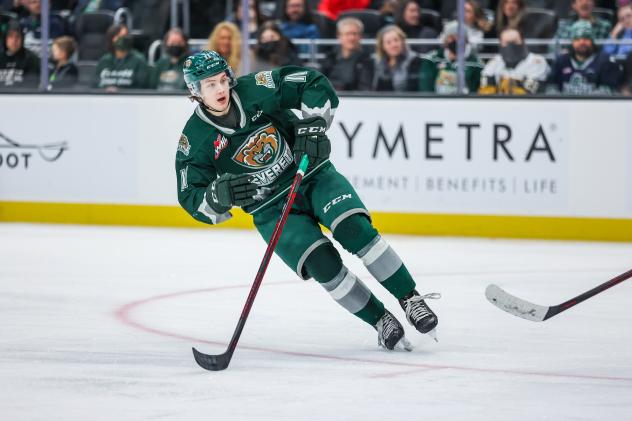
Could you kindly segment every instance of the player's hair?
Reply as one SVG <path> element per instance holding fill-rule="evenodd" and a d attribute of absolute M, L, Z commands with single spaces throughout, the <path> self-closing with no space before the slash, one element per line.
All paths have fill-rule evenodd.
<path fill-rule="evenodd" d="M 77 48 L 77 44 L 74 38 L 67 36 L 62 36 L 57 38 L 53 41 L 53 45 L 55 45 L 66 54 L 67 59 L 70 59 L 75 52 Z"/>
<path fill-rule="evenodd" d="M 361 34 L 364 32 L 364 26 L 362 22 L 362 21 L 357 18 L 351 17 L 347 17 L 340 20 L 336 23 L 336 28 L 337 32 L 340 32 L 342 28 L 343 27 L 347 25 L 354 25 L 359 29 Z"/>
<path fill-rule="evenodd" d="M 231 34 L 231 45 L 230 54 L 228 57 L 224 57 L 236 74 L 240 75 L 241 49 L 241 34 L 239 28 L 233 23 L 226 21 L 224 21 L 217 24 L 209 36 L 205 48 L 206 50 L 217 51 L 217 40 L 219 36 L 219 32 L 223 30 L 228 30 Z"/>
<path fill-rule="evenodd" d="M 377 35 L 376 40 L 376 56 L 378 61 L 387 56 L 383 46 L 383 39 L 386 34 L 390 32 L 395 32 L 400 38 L 404 44 L 404 48 L 407 49 L 406 39 L 407 39 L 405 32 L 402 29 L 395 25 L 387 25 L 380 30 Z"/>

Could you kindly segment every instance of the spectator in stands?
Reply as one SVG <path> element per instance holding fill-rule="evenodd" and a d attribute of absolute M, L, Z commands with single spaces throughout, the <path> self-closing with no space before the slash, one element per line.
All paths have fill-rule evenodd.
<path fill-rule="evenodd" d="M 464 6 L 464 18 L 468 40 L 472 48 L 478 49 L 478 45 L 487 36 L 485 35 L 491 32 L 496 33 L 493 29 L 494 23 L 489 21 L 485 15 L 483 10 L 479 3 L 475 0 L 466 0 Z M 445 34 L 441 33 L 440 37 L 443 38 Z"/>
<path fill-rule="evenodd" d="M 125 25 L 116 24 L 108 29 L 106 36 L 108 48 L 108 52 L 98 62 L 96 69 L 95 87 L 99 88 L 103 88 L 111 92 L 121 89 L 142 89 L 147 88 L 149 75 L 149 68 L 144 57 L 137 51 L 132 48 L 132 39 L 129 35 L 128 29 Z"/>
<path fill-rule="evenodd" d="M 423 25 L 421 21 L 421 10 L 416 0 L 405 0 L 398 4 L 400 5 L 396 11 L 394 23 L 402 29 L 408 38 L 417 39 L 436 39 L 438 35 L 435 29 L 428 26 Z M 426 52 L 433 49 L 433 45 L 419 45 L 415 47 L 411 47 L 412 50 L 418 52 Z"/>
<path fill-rule="evenodd" d="M 632 5 L 628 4 L 620 7 L 618 10 L 618 21 L 617 23 L 611 32 L 610 38 L 614 40 L 632 40 Z M 618 56 L 625 56 L 630 52 L 632 52 L 632 45 L 626 45 L 606 44 L 603 48 L 603 50 L 606 54 Z"/>
<path fill-rule="evenodd" d="M 322 71 L 329 79 L 332 84 L 337 90 L 348 91 L 366 91 L 371 90 L 373 74 L 373 61 L 369 53 L 363 49 L 360 42 L 363 34 L 363 23 L 358 19 L 350 17 L 342 19 L 337 22 L 337 37 L 339 44 L 334 51 L 330 53 L 322 67 Z"/>
<path fill-rule="evenodd" d="M 0 55 L 0 88 L 34 88 L 38 85 L 40 70 L 40 60 L 36 55 L 24 47 L 24 35 L 22 29 L 17 21 L 11 21 L 8 26 L 5 42 L 4 51 Z"/>
<path fill-rule="evenodd" d="M 67 36 L 62 36 L 54 40 L 51 47 L 51 56 L 53 65 L 49 75 L 49 89 L 66 88 L 71 88 L 77 83 L 79 74 L 77 66 L 70 61 L 77 48 L 77 44 L 73 37 Z"/>
<path fill-rule="evenodd" d="M 259 0 L 249 0 L 249 8 L 248 13 L 249 17 L 248 24 L 249 38 L 253 38 L 257 37 L 261 26 L 267 19 L 260 11 Z M 226 18 L 226 20 L 235 24 L 241 29 L 242 5 L 242 1 L 238 0 L 234 0 L 234 13 L 230 16 Z"/>
<path fill-rule="evenodd" d="M 354 9 L 364 9 L 368 8 L 371 4 L 371 0 L 321 0 L 318 6 L 317 10 L 325 15 L 329 18 L 333 20 L 337 20 L 339 14 L 344 11 Z"/>
<path fill-rule="evenodd" d="M 572 45 L 571 52 L 558 56 L 553 65 L 548 81 L 547 92 L 580 95 L 607 95 L 617 91 L 621 76 L 619 67 L 611 61 L 608 55 L 598 51 L 594 43 L 594 28 L 589 21 L 579 20 L 571 26 Z"/>
<path fill-rule="evenodd" d="M 410 51 L 406 43 L 406 36 L 402 29 L 395 25 L 388 25 L 380 30 L 377 35 L 376 46 L 376 61 L 372 87 L 376 91 L 394 91 L 398 92 L 415 91 L 418 89 L 420 62 L 419 56 L 415 53 Z"/>
<path fill-rule="evenodd" d="M 378 9 L 380 14 L 382 17 L 384 25 L 395 24 L 395 16 L 399 7 L 400 7 L 401 0 L 379 0 L 377 2 L 379 7 Z M 370 8 L 374 8 L 376 5 L 373 1 Z M 379 1 L 381 1 L 381 5 L 379 5 Z"/>
<path fill-rule="evenodd" d="M 444 27 L 442 42 L 444 47 L 427 54 L 421 55 L 422 65 L 419 80 L 419 90 L 423 92 L 434 92 L 438 94 L 454 94 L 458 93 L 457 71 L 457 53 L 458 23 L 452 21 Z M 483 66 L 468 42 L 466 37 L 465 60 L 465 93 L 476 93 L 479 88 L 481 71 Z"/>
<path fill-rule="evenodd" d="M 500 0 L 497 7 L 495 23 L 495 32 L 493 36 L 495 38 L 507 27 L 522 30 L 522 18 L 526 9 L 525 0 Z"/>
<path fill-rule="evenodd" d="M 302 64 L 299 58 L 295 47 L 287 37 L 283 34 L 278 26 L 273 22 L 266 22 L 261 26 L 255 49 L 255 58 L 253 61 L 251 71 L 255 72 L 264 70 L 268 70 L 287 65 L 300 65 Z"/>
<path fill-rule="evenodd" d="M 306 1 L 307 0 L 283 0 L 282 5 L 283 11 L 281 20 L 279 26 L 285 36 L 291 39 L 318 39 L 320 36 L 318 28 L 314 23 Z"/>
<path fill-rule="evenodd" d="M 157 61 L 150 73 L 149 87 L 161 91 L 186 91 L 187 87 L 183 75 L 182 69 L 189 52 L 188 38 L 180 28 L 174 27 L 168 31 L 163 38 L 164 49 L 166 56 Z"/>
<path fill-rule="evenodd" d="M 233 23 L 225 21 L 216 25 L 209 37 L 205 49 L 218 52 L 228 63 L 234 71 L 236 75 L 240 76 L 242 74 L 241 69 L 241 35 L 238 27 Z"/>
<path fill-rule="evenodd" d="M 41 0 L 24 0 L 24 4 L 29 11 L 29 15 L 20 20 L 21 25 L 25 31 L 25 40 L 29 41 L 41 38 Z M 65 35 L 66 32 L 65 23 L 59 15 L 49 15 L 49 38 L 52 39 Z"/>
<path fill-rule="evenodd" d="M 573 0 L 572 4 L 572 8 L 576 15 L 573 19 L 565 19 L 560 21 L 555 36 L 556 39 L 561 40 L 568 40 L 572 39 L 572 27 L 575 22 L 580 21 L 587 21 L 591 26 L 594 39 L 604 39 L 609 37 L 611 29 L 611 23 L 603 19 L 594 16 L 593 12 L 595 5 L 594 0 Z M 551 46 L 551 51 L 554 51 L 555 46 Z"/>
<path fill-rule="evenodd" d="M 507 28 L 500 33 L 500 52 L 489 61 L 484 68 L 481 75 L 481 84 L 479 90 L 479 94 L 505 94 L 514 95 L 533 94 L 544 91 L 546 79 L 549 71 L 549 66 L 543 56 L 528 51 L 521 34 L 517 29 Z"/>

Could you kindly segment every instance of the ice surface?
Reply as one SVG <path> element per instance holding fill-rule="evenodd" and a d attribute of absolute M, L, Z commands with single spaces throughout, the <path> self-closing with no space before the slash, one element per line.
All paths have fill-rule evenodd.
<path fill-rule="evenodd" d="M 408 337 L 416 346 L 416 351 L 387 353 L 377 348 L 375 331 L 344 311 L 314 281 L 302 282 L 275 257 L 265 278 L 231 365 L 224 372 L 206 372 L 196 365 L 191 354 L 191 345 L 207 353 L 224 353 L 266 246 L 254 231 L 166 229 L 0 224 L 0 420 L 333 420 L 632 420 L 632 281 L 625 282 L 544 323 L 532 323 L 504 313 L 486 302 L 483 290 L 492 282 L 525 299 L 545 305 L 556 304 L 587 290 L 632 267 L 632 243 L 590 243 L 385 236 L 414 274 L 421 293 L 440 291 L 443 299 L 430 302 L 439 317 L 438 343 L 407 328 Z M 360 261 L 345 253 L 346 262 L 404 323 L 404 315 L 395 300 L 370 277 Z"/>

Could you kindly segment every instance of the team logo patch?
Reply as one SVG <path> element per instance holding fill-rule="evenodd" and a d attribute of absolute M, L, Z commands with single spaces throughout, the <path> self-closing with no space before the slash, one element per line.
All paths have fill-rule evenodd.
<path fill-rule="evenodd" d="M 188 59 L 187 59 L 184 64 L 185 69 L 186 68 L 189 68 L 192 64 L 192 60 Z"/>
<path fill-rule="evenodd" d="M 190 149 L 190 144 L 186 135 L 182 134 L 179 140 L 177 150 L 187 156 L 189 155 Z"/>
<path fill-rule="evenodd" d="M 217 160 L 219 157 L 222 151 L 227 147 L 228 143 L 228 141 L 226 137 L 220 134 L 219 133 L 214 143 L 215 160 Z"/>
<path fill-rule="evenodd" d="M 272 77 L 272 72 L 270 71 L 261 71 L 263 72 L 259 72 L 255 75 L 256 85 L 263 86 L 267 88 L 274 89 L 275 85 L 274 81 Z"/>
<path fill-rule="evenodd" d="M 280 139 L 277 130 L 272 126 L 267 126 L 251 135 L 234 156 L 233 159 L 241 165 L 251 168 L 261 168 L 270 165 L 275 159 L 280 147 Z"/>

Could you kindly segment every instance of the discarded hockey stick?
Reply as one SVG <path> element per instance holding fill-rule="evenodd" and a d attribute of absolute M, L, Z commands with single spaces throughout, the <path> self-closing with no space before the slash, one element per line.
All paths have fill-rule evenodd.
<path fill-rule="evenodd" d="M 538 322 L 546 320 L 616 285 L 632 277 L 632 270 L 629 270 L 598 286 L 558 305 L 550 306 L 543 306 L 535 304 L 512 295 L 496 285 L 492 284 L 487 287 L 485 293 L 487 299 L 497 307 L 515 316 L 529 320 Z"/>
<path fill-rule="evenodd" d="M 286 222 L 297 192 L 299 186 L 305 174 L 309 162 L 308 155 L 303 155 L 286 200 L 283 209 L 270 239 L 249 294 L 243 309 L 237 325 L 227 349 L 223 354 L 215 355 L 209 355 L 199 352 L 193 347 L 192 349 L 194 357 L 197 363 L 203 368 L 210 371 L 219 371 L 227 368 L 234 352 L 243 329 L 264 276 L 267 268 Z"/>

